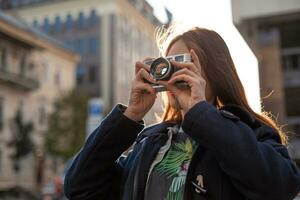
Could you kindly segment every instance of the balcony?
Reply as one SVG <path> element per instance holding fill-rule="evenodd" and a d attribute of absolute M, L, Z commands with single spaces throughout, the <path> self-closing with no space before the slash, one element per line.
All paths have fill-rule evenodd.
<path fill-rule="evenodd" d="M 31 91 L 36 89 L 39 87 L 39 83 L 38 82 L 35 78 L 24 76 L 4 70 L 1 70 L 0 68 L 0 84 L 4 84 L 8 86 L 13 87 L 20 90 L 25 91 Z"/>
<path fill-rule="evenodd" d="M 282 62 L 283 76 L 284 86 L 287 87 L 299 87 L 300 85 L 300 47 L 295 47 L 291 48 L 286 48 L 282 49 L 281 53 L 282 57 Z"/>

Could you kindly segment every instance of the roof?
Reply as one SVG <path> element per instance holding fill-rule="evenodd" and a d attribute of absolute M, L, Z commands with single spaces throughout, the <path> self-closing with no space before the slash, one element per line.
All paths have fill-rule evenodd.
<path fill-rule="evenodd" d="M 6 14 L 2 11 L 0 9 L 0 23 L 1 21 L 22 31 L 26 32 L 30 34 L 35 38 L 40 39 L 43 41 L 45 41 L 59 48 L 68 53 L 75 54 L 75 53 L 65 46 L 64 43 L 50 36 L 43 32 L 38 29 L 31 26 L 24 21 L 16 18 L 12 16 Z M 41 47 L 37 42 L 35 45 Z M 2 31 L 1 28 L 0 31 Z"/>

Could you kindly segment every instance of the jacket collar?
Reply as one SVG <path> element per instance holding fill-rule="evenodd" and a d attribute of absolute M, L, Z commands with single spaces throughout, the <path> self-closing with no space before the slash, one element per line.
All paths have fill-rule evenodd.
<path fill-rule="evenodd" d="M 162 123 L 157 123 L 149 126 L 142 131 L 138 136 L 137 140 L 135 141 L 139 142 L 145 138 L 151 135 L 151 136 L 160 135 L 162 133 L 167 133 L 168 130 L 167 129 L 168 127 L 173 126 L 177 123 L 174 122 L 160 122 Z"/>
<path fill-rule="evenodd" d="M 236 116 L 242 121 L 252 128 L 253 129 L 255 129 L 261 126 L 261 123 L 251 114 L 245 109 L 241 106 L 234 104 L 227 104 L 222 107 L 218 109 L 221 110 L 225 110 L 231 113 Z M 173 122 L 163 122 L 161 123 L 157 123 L 149 126 L 143 130 L 141 134 L 138 135 L 137 142 L 138 142 L 147 137 L 151 135 L 152 136 L 163 133 L 166 133 L 168 127 L 173 126 L 177 123 Z"/>

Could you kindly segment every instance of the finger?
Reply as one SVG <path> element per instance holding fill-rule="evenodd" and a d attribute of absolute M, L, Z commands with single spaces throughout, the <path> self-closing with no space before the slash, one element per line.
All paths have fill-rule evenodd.
<path fill-rule="evenodd" d="M 175 66 L 181 68 L 186 68 L 196 73 L 200 71 L 199 70 L 193 62 L 185 62 L 187 63 L 181 62 L 177 62 L 172 60 L 171 63 Z"/>
<path fill-rule="evenodd" d="M 198 69 L 200 74 L 201 74 L 202 67 L 201 66 L 199 58 L 193 49 L 191 49 L 190 52 L 191 58 L 193 62 Z"/>
<path fill-rule="evenodd" d="M 145 63 L 138 61 L 137 60 L 135 67 L 135 74 L 137 74 L 138 73 L 140 69 L 145 69 L 146 71 L 150 71 L 150 66 L 145 64 Z"/>
<path fill-rule="evenodd" d="M 143 63 L 147 61 L 154 60 L 156 58 L 152 57 L 148 56 L 149 57 L 145 57 L 142 61 Z"/>
<path fill-rule="evenodd" d="M 170 84 L 166 81 L 157 81 L 157 83 L 162 85 L 166 87 L 166 89 L 170 91 L 171 92 L 176 96 L 178 95 L 179 89 L 175 86 Z"/>
<path fill-rule="evenodd" d="M 141 69 L 140 69 L 136 77 L 136 80 L 141 81 L 142 79 L 142 82 L 144 78 L 145 79 L 150 82 L 153 83 L 155 83 L 155 81 L 153 77 L 148 73 L 150 72 L 148 72 L 143 68 Z"/>
<path fill-rule="evenodd" d="M 139 83 L 133 88 L 141 91 L 147 91 L 149 93 L 154 94 L 156 93 L 154 88 L 152 88 L 149 84 L 143 83 Z"/>
<path fill-rule="evenodd" d="M 179 70 L 175 72 L 172 76 L 173 77 L 183 74 L 185 74 L 192 77 L 197 78 L 199 75 L 192 71 L 186 68 Z"/>
<path fill-rule="evenodd" d="M 185 74 L 180 74 L 182 75 L 175 76 L 171 78 L 168 82 L 169 84 L 173 84 L 179 81 L 183 81 L 189 83 L 187 84 L 191 85 L 196 82 L 197 79 L 194 78 Z"/>

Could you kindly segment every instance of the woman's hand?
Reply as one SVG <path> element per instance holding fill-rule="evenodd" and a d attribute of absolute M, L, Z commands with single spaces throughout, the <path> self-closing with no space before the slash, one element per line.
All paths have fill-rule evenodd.
<path fill-rule="evenodd" d="M 198 57 L 192 49 L 190 52 L 193 62 L 187 63 L 183 63 L 171 61 L 173 65 L 183 69 L 181 69 L 174 73 L 169 81 L 157 81 L 157 83 L 163 85 L 172 93 L 173 93 L 179 104 L 185 115 L 186 112 L 192 107 L 196 104 L 201 101 L 206 101 L 205 93 L 206 83 L 205 79 L 201 76 L 201 66 Z M 179 81 L 183 81 L 187 83 L 189 87 L 187 88 L 178 88 L 175 83 Z"/>
<path fill-rule="evenodd" d="M 149 71 L 150 67 L 147 65 L 141 62 L 137 62 L 135 68 L 135 73 L 136 75 L 134 80 L 133 80 L 128 106 L 124 113 L 124 115 L 131 119 L 135 121 L 140 121 L 146 114 L 149 111 L 153 105 L 157 96 L 155 90 L 150 84 L 145 82 L 144 79 L 154 84 L 155 80 L 150 76 Z"/>

